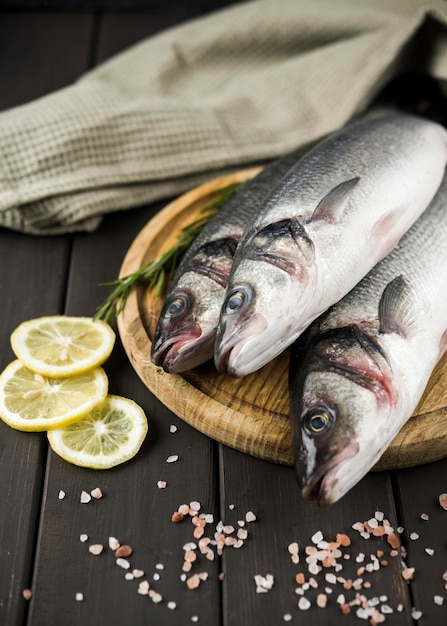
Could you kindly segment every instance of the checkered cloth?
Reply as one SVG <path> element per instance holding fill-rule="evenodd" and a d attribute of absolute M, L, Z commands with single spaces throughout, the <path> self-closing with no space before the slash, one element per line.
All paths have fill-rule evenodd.
<path fill-rule="evenodd" d="M 30 103 L 0 114 L 0 225 L 29 233 L 44 234 L 94 229 L 106 212 L 133 207 L 178 194 L 215 176 L 276 157 L 336 129 L 367 107 L 387 81 L 398 73 L 412 68 L 416 57 L 418 69 L 442 78 L 447 78 L 447 51 L 446 44 L 447 2 L 438 0 L 252 0 L 186 23 L 148 39 L 92 70 L 71 86 Z M 417 58 L 418 50 L 431 50 L 425 58 Z"/>

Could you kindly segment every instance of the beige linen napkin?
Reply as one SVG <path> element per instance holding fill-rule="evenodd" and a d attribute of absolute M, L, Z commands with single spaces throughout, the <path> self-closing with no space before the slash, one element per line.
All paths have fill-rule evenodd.
<path fill-rule="evenodd" d="M 214 176 L 278 156 L 337 128 L 364 109 L 391 78 L 400 72 L 416 70 L 447 79 L 447 2 L 437 0 L 251 0 L 186 23 L 143 41 L 89 72 L 72 86 L 0 114 L 0 226 L 37 234 L 48 234 L 94 229 L 106 212 L 133 207 L 178 194 Z"/>

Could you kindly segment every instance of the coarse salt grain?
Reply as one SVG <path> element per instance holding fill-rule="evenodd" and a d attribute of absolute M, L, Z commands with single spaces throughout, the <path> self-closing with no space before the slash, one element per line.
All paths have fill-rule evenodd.
<path fill-rule="evenodd" d="M 425 552 L 430 556 L 433 556 L 434 552 L 434 549 L 430 548 L 426 547 L 428 548 L 425 548 Z"/>
<path fill-rule="evenodd" d="M 439 495 L 439 503 L 441 507 L 445 510 L 447 510 L 447 493 L 443 493 Z"/>
<path fill-rule="evenodd" d="M 149 582 L 146 580 L 140 582 L 137 589 L 137 593 L 141 595 L 147 595 L 149 591 L 150 585 L 149 587 Z"/>
<path fill-rule="evenodd" d="M 61 490 L 60 490 L 58 494 L 58 499 L 62 500 L 63 499 L 64 499 L 66 495 L 65 491 Z"/>
<path fill-rule="evenodd" d="M 283 615 L 283 620 L 284 622 L 288 622 L 292 621 L 292 615 L 289 613 L 287 613 Z"/>
<path fill-rule="evenodd" d="M 80 535 L 80 541 L 84 543 L 85 542 L 88 540 L 88 535 L 84 533 Z"/>
<path fill-rule="evenodd" d="M 412 619 L 416 620 L 416 621 L 420 619 L 421 618 L 423 614 L 422 611 L 414 609 L 412 609 L 411 614 Z"/>
<path fill-rule="evenodd" d="M 160 603 L 163 599 L 162 595 L 160 593 L 153 591 L 155 590 L 150 590 L 148 594 L 151 598 L 154 603 Z"/>
<path fill-rule="evenodd" d="M 132 547 L 128 545 L 121 545 L 116 549 L 115 553 L 115 557 L 118 558 L 123 557 L 127 557 L 131 555 L 133 551 Z"/>
<path fill-rule="evenodd" d="M 171 424 L 169 429 L 170 433 L 174 433 L 177 432 L 178 429 L 176 425 Z"/>
<path fill-rule="evenodd" d="M 102 553 L 104 546 L 101 544 L 93 544 L 89 546 L 89 552 L 94 555 L 98 555 Z"/>
<path fill-rule="evenodd" d="M 179 457 L 178 455 L 171 455 L 167 457 L 166 462 L 169 463 L 174 463 L 174 462 L 178 461 Z"/>
<path fill-rule="evenodd" d="M 160 489 L 165 489 L 167 485 L 167 482 L 163 480 L 159 480 L 157 483 L 157 487 Z"/>
<path fill-rule="evenodd" d="M 410 537 L 411 540 L 415 540 L 419 539 L 419 534 L 415 532 L 412 532 L 409 537 Z"/>
<path fill-rule="evenodd" d="M 92 497 L 96 499 L 101 499 L 103 496 L 101 489 L 98 487 L 96 487 L 90 492 Z"/>
<path fill-rule="evenodd" d="M 124 577 L 126 581 L 127 580 L 134 580 L 134 574 L 131 572 L 126 572 Z"/>
<path fill-rule="evenodd" d="M 427 521 L 429 520 L 429 515 L 425 513 L 422 513 L 420 516 L 422 520 Z"/>
<path fill-rule="evenodd" d="M 76 601 L 83 601 L 84 598 L 83 593 L 79 592 L 77 592 L 75 596 Z"/>
<path fill-rule="evenodd" d="M 434 603 L 439 606 L 442 606 L 444 603 L 444 598 L 443 596 L 435 595 L 434 598 Z"/>
<path fill-rule="evenodd" d="M 251 511 L 248 511 L 245 516 L 245 521 L 249 523 L 254 521 L 257 519 L 255 514 Z"/>
<path fill-rule="evenodd" d="M 22 591 L 22 595 L 25 600 L 30 600 L 32 596 L 32 591 L 29 589 L 23 589 Z"/>
<path fill-rule="evenodd" d="M 414 567 L 408 568 L 409 567 L 402 569 L 402 577 L 406 580 L 412 580 L 414 576 L 415 570 L 415 568 Z"/>
<path fill-rule="evenodd" d="M 194 622 L 195 623 L 199 621 L 199 617 L 195 615 L 191 617 L 191 622 Z"/>
<path fill-rule="evenodd" d="M 300 608 L 302 610 L 307 610 L 310 608 L 311 604 L 311 603 L 308 598 L 307 598 L 303 596 L 299 599 L 298 604 L 298 608 Z"/>
<path fill-rule="evenodd" d="M 129 561 L 123 558 L 117 558 L 116 561 L 116 565 L 124 569 L 128 569 L 130 568 L 130 564 Z"/>
<path fill-rule="evenodd" d="M 87 491 L 83 491 L 81 492 L 80 501 L 82 503 L 87 503 L 91 501 L 91 495 L 86 492 Z"/>
<path fill-rule="evenodd" d="M 108 544 L 110 549 L 115 551 L 116 550 L 120 547 L 120 543 L 116 537 L 110 536 L 108 540 Z"/>
<path fill-rule="evenodd" d="M 321 593 L 319 594 L 318 594 L 316 599 L 316 603 L 319 608 L 325 608 L 327 605 L 327 595 L 322 593 Z"/>
<path fill-rule="evenodd" d="M 189 505 L 189 507 L 192 511 L 196 511 L 198 512 L 201 508 L 201 504 L 197 501 L 191 501 Z"/>
<path fill-rule="evenodd" d="M 176 602 L 172 601 L 169 601 L 167 604 L 167 608 L 171 610 L 173 610 L 175 609 L 177 605 L 176 606 Z"/>
<path fill-rule="evenodd" d="M 317 531 L 311 538 L 311 541 L 315 544 L 317 544 L 323 540 L 323 534 L 321 531 Z"/>
<path fill-rule="evenodd" d="M 189 590 L 190 589 L 195 589 L 199 587 L 201 580 L 197 573 L 186 579 L 186 584 Z"/>

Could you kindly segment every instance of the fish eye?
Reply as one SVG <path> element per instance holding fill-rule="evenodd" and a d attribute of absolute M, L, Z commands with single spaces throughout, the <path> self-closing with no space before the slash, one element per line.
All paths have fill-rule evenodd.
<path fill-rule="evenodd" d="M 169 319 L 172 318 L 177 317 L 181 314 L 187 309 L 188 305 L 188 300 L 186 296 L 182 294 L 178 294 L 169 301 L 166 304 L 164 313 L 164 317 Z"/>
<path fill-rule="evenodd" d="M 250 295 L 248 288 L 239 286 L 233 289 L 228 295 L 225 302 L 224 309 L 224 313 L 230 314 L 238 311 L 242 309 L 247 302 L 249 301 Z"/>
<path fill-rule="evenodd" d="M 317 407 L 304 414 L 302 421 L 304 429 L 311 435 L 317 435 L 326 431 L 332 424 L 334 420 L 334 414 L 325 407 Z"/>

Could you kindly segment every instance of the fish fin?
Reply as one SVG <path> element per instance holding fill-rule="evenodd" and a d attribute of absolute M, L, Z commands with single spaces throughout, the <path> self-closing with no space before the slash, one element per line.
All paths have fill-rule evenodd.
<path fill-rule="evenodd" d="M 356 186 L 360 179 L 359 177 L 356 177 L 341 183 L 332 189 L 318 204 L 309 221 L 310 222 L 321 220 L 331 223 L 337 223 L 340 219 L 345 209 L 348 198 L 352 189 Z"/>
<path fill-rule="evenodd" d="M 385 288 L 382 294 L 379 304 L 379 318 L 380 332 L 385 334 L 396 333 L 405 338 L 410 334 L 415 324 L 416 319 L 414 313 L 414 300 L 412 297 L 411 288 L 409 284 L 401 274 L 391 281 Z"/>
<path fill-rule="evenodd" d="M 439 346 L 439 357 L 440 359 L 443 355 L 447 348 L 447 328 L 443 333 L 440 339 Z"/>
<path fill-rule="evenodd" d="M 378 240 L 381 246 L 381 253 L 382 257 L 386 256 L 398 243 L 402 235 L 401 231 L 397 236 L 394 234 L 395 228 L 402 216 L 407 211 L 407 206 L 401 205 L 394 209 L 393 209 L 380 218 L 373 227 L 371 231 L 371 237 Z"/>

